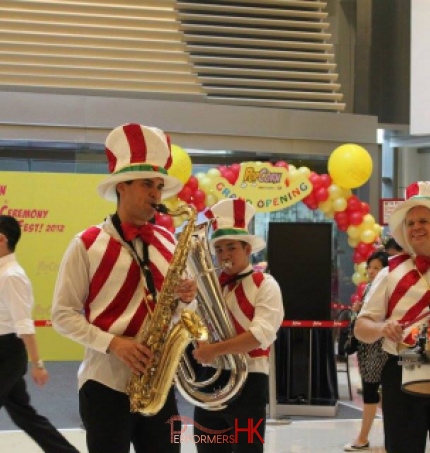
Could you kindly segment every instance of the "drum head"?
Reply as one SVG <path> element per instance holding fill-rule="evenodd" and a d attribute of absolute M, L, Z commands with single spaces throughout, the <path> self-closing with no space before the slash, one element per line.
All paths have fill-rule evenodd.
<path fill-rule="evenodd" d="M 402 386 L 402 390 L 409 394 L 421 396 L 425 396 L 430 397 L 430 380 L 426 380 L 428 381 L 419 381 L 404 383 Z"/>

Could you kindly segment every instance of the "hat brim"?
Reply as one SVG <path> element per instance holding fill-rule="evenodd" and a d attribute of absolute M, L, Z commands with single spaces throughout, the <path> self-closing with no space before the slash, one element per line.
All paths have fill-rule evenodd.
<path fill-rule="evenodd" d="M 221 240 L 226 240 L 243 241 L 251 245 L 252 253 L 256 253 L 262 250 L 266 247 L 266 243 L 264 239 L 260 237 L 253 235 L 223 235 L 209 241 L 209 243 L 212 253 L 215 253 L 215 244 Z"/>
<path fill-rule="evenodd" d="M 418 206 L 422 206 L 426 207 L 430 210 L 430 198 L 426 197 L 414 197 L 399 204 L 389 217 L 388 223 L 391 234 L 396 241 L 406 252 L 410 253 L 414 252 L 411 246 L 408 241 L 405 226 L 405 220 L 407 212 L 411 209 Z"/>
<path fill-rule="evenodd" d="M 164 181 L 164 189 L 163 187 L 161 198 L 164 199 L 168 198 L 178 193 L 183 188 L 183 183 L 178 179 L 172 176 L 152 171 L 137 171 L 135 172 L 130 172 L 114 174 L 109 176 L 99 184 L 97 190 L 100 196 L 106 200 L 115 202 L 117 201 L 116 188 L 118 183 L 132 180 L 143 179 L 162 178 Z"/>

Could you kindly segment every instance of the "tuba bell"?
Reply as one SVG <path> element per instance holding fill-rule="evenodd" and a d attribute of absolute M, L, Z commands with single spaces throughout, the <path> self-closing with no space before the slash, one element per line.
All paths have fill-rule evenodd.
<path fill-rule="evenodd" d="M 198 307 L 196 311 L 199 317 L 208 330 L 209 342 L 223 341 L 236 335 L 222 292 L 209 248 L 208 241 L 208 232 L 212 222 L 207 222 L 196 226 L 193 234 L 188 257 L 188 268 L 191 273 L 196 276 L 197 286 L 197 295 Z M 180 361 L 176 377 L 176 384 L 179 391 L 186 400 L 194 405 L 210 410 L 220 410 L 240 392 L 246 380 L 249 371 L 245 354 L 232 354 L 221 356 L 216 359 L 215 373 L 209 378 L 203 381 L 198 380 L 192 361 L 185 353 Z M 223 370 L 228 370 L 230 374 L 227 382 L 223 387 L 212 392 L 208 391 L 219 378 Z"/>

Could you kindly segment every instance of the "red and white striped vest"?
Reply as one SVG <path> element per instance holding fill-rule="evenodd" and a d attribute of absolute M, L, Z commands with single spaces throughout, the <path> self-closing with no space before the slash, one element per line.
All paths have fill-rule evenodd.
<path fill-rule="evenodd" d="M 264 274 L 260 272 L 254 272 L 237 283 L 230 284 L 225 287 L 223 292 L 229 312 L 237 334 L 240 334 L 248 330 L 254 316 L 255 308 L 255 303 L 258 291 L 265 278 Z M 269 356 L 270 348 L 264 349 L 259 348 L 249 352 L 248 355 L 253 358 Z"/>
<path fill-rule="evenodd" d="M 421 277 L 409 255 L 404 254 L 392 257 L 389 261 L 388 288 L 389 299 L 388 304 L 387 318 L 396 319 L 399 323 L 412 321 L 423 312 L 429 310 L 430 300 L 430 290 L 425 276 Z M 403 341 L 413 345 L 415 341 L 412 337 L 410 331 L 417 326 L 413 325 L 404 331 L 408 334 Z M 421 320 L 418 324 L 422 324 Z"/>
<path fill-rule="evenodd" d="M 84 305 L 85 316 L 89 322 L 108 332 L 118 335 L 135 336 L 147 316 L 147 307 L 145 299 L 149 293 L 145 279 L 138 264 L 129 251 L 120 241 L 111 236 L 99 226 L 94 226 L 81 233 L 80 237 L 88 253 L 90 282 L 89 293 Z M 175 246 L 174 236 L 164 228 L 154 225 L 154 241 L 149 247 L 150 267 L 157 292 L 160 291 L 172 257 Z"/>

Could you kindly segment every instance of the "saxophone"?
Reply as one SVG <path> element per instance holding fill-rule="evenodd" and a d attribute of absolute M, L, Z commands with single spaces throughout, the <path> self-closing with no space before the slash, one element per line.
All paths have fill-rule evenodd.
<path fill-rule="evenodd" d="M 148 325 L 142 326 L 136 337 L 137 341 L 147 346 L 153 354 L 153 361 L 150 367 L 141 375 L 132 374 L 127 386 L 126 392 L 129 397 L 131 412 L 138 412 L 146 416 L 151 416 L 159 412 L 164 405 L 173 382 L 179 362 L 187 346 L 192 339 L 206 341 L 208 334 L 207 329 L 203 324 L 197 314 L 189 310 L 182 310 L 181 319 L 170 329 L 178 301 L 175 293 L 175 289 L 181 280 L 186 267 L 189 250 L 197 216 L 195 208 L 190 205 L 184 205 L 174 211 L 170 211 L 163 205 L 157 205 L 156 210 L 175 216 L 186 214 L 190 218 L 179 237 L 172 261 L 166 275 L 153 312 L 149 321 Z"/>

